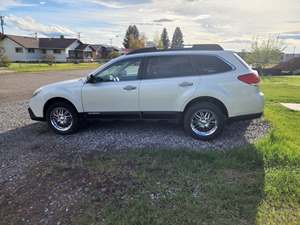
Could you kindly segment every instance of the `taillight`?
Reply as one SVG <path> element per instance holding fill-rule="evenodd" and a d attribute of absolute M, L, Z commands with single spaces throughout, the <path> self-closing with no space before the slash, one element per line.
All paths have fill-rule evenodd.
<path fill-rule="evenodd" d="M 238 79 L 243 82 L 251 85 L 258 85 L 260 82 L 260 78 L 258 74 L 258 73 L 253 72 L 253 73 L 246 74 L 238 76 Z"/>

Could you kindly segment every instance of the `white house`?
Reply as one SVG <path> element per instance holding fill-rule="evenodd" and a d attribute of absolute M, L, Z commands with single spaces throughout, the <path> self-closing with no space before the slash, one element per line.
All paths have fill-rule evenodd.
<path fill-rule="evenodd" d="M 286 62 L 292 60 L 290 59 L 299 58 L 300 56 L 300 54 L 298 53 L 286 53 L 282 55 L 281 62 Z"/>
<path fill-rule="evenodd" d="M 87 44 L 83 44 L 80 40 L 76 39 L 68 38 L 60 37 L 62 38 L 38 38 L 21 36 L 11 35 L 4 35 L 0 34 L 0 45 L 4 50 L 4 55 L 8 57 L 11 61 L 18 62 L 26 62 L 43 61 L 48 54 L 55 56 L 55 61 L 60 62 L 75 61 L 93 61 L 93 54 L 94 50 L 93 47 Z"/>

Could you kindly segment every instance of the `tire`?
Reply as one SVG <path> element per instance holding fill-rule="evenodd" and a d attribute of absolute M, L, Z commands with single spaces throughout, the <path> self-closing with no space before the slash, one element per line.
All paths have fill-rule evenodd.
<path fill-rule="evenodd" d="M 184 128 L 185 132 L 194 138 L 199 140 L 208 141 L 213 139 L 219 135 L 222 132 L 226 122 L 226 117 L 220 108 L 214 104 L 209 102 L 203 102 L 199 103 L 196 103 L 191 106 L 185 111 L 184 116 Z"/>
<path fill-rule="evenodd" d="M 55 133 L 63 135 L 70 134 L 71 134 L 77 131 L 79 126 L 79 121 L 78 114 L 75 108 L 71 104 L 64 102 L 57 102 L 51 105 L 50 105 L 46 111 L 46 120 L 48 124 L 48 125 Z M 63 115 L 61 117 L 57 116 L 59 115 Z"/>

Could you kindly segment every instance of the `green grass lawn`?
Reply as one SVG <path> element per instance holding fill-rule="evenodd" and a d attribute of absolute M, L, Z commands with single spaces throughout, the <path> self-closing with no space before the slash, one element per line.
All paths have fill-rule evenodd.
<path fill-rule="evenodd" d="M 84 154 L 78 165 L 74 170 L 74 162 L 76 158 L 68 157 L 60 162 L 50 163 L 44 167 L 50 172 L 39 173 L 36 178 L 39 182 L 47 184 L 49 190 L 57 188 L 57 184 L 64 180 L 66 184 L 74 185 L 73 190 L 80 188 L 85 190 L 85 199 L 76 203 L 71 209 L 76 212 L 69 218 L 69 224 L 88 225 L 104 224 L 119 225 L 142 225 L 146 224 L 165 225 L 214 225 L 258 224 L 263 225 L 300 225 L 300 112 L 291 111 L 281 106 L 278 102 L 300 102 L 300 77 L 273 77 L 263 79 L 262 88 L 266 96 L 265 118 L 272 124 L 272 129 L 269 134 L 255 144 L 232 150 L 220 152 L 213 151 L 197 152 L 186 149 L 178 150 L 164 150 L 150 149 L 139 151 L 113 152 Z M 76 187 L 80 181 L 86 183 L 88 188 Z"/>
<path fill-rule="evenodd" d="M 72 70 L 91 69 L 95 69 L 99 67 L 101 65 L 98 63 L 81 63 L 77 64 L 71 63 L 59 63 L 51 65 L 51 66 L 45 63 L 11 63 L 8 69 L 18 72 L 34 72 L 53 71 L 57 71 Z"/>

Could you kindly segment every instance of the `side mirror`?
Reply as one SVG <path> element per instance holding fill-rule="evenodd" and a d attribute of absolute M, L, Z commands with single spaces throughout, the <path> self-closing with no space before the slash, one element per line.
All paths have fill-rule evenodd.
<path fill-rule="evenodd" d="M 96 83 L 96 77 L 92 74 L 90 75 L 89 75 L 87 79 L 87 83 Z"/>

